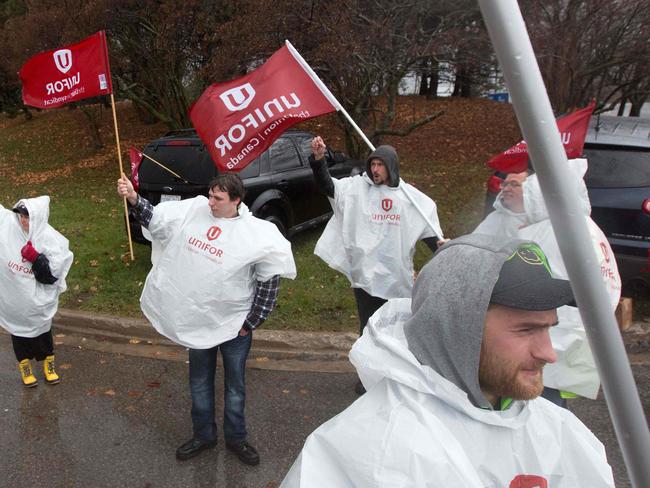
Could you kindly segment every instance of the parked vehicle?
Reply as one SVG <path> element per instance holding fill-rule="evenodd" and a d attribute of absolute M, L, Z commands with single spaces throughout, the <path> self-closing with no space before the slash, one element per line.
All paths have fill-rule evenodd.
<path fill-rule="evenodd" d="M 583 153 L 590 163 L 585 177 L 592 208 L 591 217 L 605 233 L 615 254 L 622 279 L 629 285 L 639 285 L 650 286 L 650 119 L 633 117 L 597 116 L 591 118 Z M 499 191 L 499 185 L 506 175 L 496 171 L 489 179 L 486 200 L 486 212 L 491 211 L 494 200 Z"/>
<path fill-rule="evenodd" d="M 296 130 L 288 130 L 265 152 L 240 172 L 246 191 L 244 202 L 255 216 L 273 222 L 283 234 L 290 237 L 298 232 L 326 221 L 331 215 L 331 207 L 327 198 L 317 190 L 307 158 L 311 153 L 310 142 L 313 137 L 310 133 Z M 139 184 L 138 193 L 155 205 L 165 201 L 185 199 L 207 194 L 209 181 L 218 174 L 218 170 L 201 140 L 193 129 L 170 132 L 148 144 L 143 150 L 144 156 L 138 172 Z M 326 156 L 332 177 L 339 178 L 362 172 L 364 162 L 352 160 L 342 153 L 328 149 Z M 146 242 L 136 221 L 131 221 L 132 234 L 135 240 Z M 174 172 L 175 176 L 148 158 L 154 159 Z"/>

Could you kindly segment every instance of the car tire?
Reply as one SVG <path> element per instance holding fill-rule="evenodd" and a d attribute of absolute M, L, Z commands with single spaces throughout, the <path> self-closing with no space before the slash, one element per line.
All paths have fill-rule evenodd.
<path fill-rule="evenodd" d="M 283 236 L 286 237 L 287 233 L 286 225 L 283 216 L 282 212 L 278 209 L 274 207 L 269 205 L 265 205 L 259 212 L 260 218 L 269 222 L 273 223 L 278 229 Z"/>

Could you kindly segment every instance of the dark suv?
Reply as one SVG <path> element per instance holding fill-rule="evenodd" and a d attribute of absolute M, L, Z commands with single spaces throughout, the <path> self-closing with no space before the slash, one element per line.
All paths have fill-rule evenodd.
<path fill-rule="evenodd" d="M 650 287 L 650 119 L 633 117 L 597 116 L 592 117 L 584 147 L 584 152 L 589 164 L 585 179 L 592 207 L 592 218 L 605 233 L 615 254 L 622 279 L 629 284 L 644 284 Z M 498 184 L 506 175 L 498 172 L 489 179 L 486 205 L 491 211 L 498 189 Z"/>
<path fill-rule="evenodd" d="M 317 191 L 307 157 L 311 154 L 310 142 L 313 137 L 310 133 L 296 130 L 288 130 L 265 152 L 240 172 L 246 191 L 244 202 L 255 216 L 274 222 L 284 235 L 291 236 L 300 231 L 326 221 L 331 215 L 331 207 L 326 197 Z M 207 194 L 209 180 L 219 173 L 203 143 L 193 129 L 170 132 L 148 144 L 142 152 L 164 165 L 182 178 L 176 177 L 144 156 L 138 172 L 139 182 L 139 193 L 155 205 L 162 201 L 179 200 Z M 349 159 L 343 153 L 328 150 L 326 157 L 332 176 L 338 178 L 349 176 L 363 171 L 363 162 Z M 145 243 L 139 225 L 132 220 L 131 226 L 134 239 Z"/>

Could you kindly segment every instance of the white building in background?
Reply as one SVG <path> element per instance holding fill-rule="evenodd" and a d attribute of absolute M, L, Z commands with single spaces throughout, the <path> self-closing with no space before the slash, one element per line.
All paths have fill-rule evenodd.
<path fill-rule="evenodd" d="M 408 75 L 400 81 L 399 92 L 400 95 L 414 95 L 418 93 L 420 81 L 420 75 L 414 72 Z M 445 81 L 439 83 L 437 96 L 442 97 L 446 97 L 451 96 L 454 87 L 453 83 Z M 650 102 L 646 102 L 642 108 L 641 113 L 641 117 L 646 118 L 650 118 Z M 603 113 L 603 115 L 618 115 L 618 104 L 614 109 Z M 628 116 L 631 106 L 628 102 L 625 109 L 624 116 Z M 507 89 L 503 88 L 499 92 L 507 93 Z M 490 95 L 483 95 L 486 97 Z"/>

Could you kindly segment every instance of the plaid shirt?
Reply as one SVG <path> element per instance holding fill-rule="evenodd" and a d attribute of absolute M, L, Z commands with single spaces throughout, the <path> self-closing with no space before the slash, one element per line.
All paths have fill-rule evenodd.
<path fill-rule="evenodd" d="M 256 329 L 266 320 L 276 304 L 279 291 L 280 281 L 280 276 L 276 275 L 266 281 L 257 281 L 252 306 L 244 322 L 243 327 L 249 331 Z M 154 207 L 148 200 L 139 195 L 136 204 L 132 206 L 129 204 L 131 213 L 136 220 L 147 229 L 153 215 Z"/>
<path fill-rule="evenodd" d="M 143 227 L 147 228 L 153 215 L 154 210 L 154 206 L 146 199 L 138 195 L 137 197 L 137 201 L 135 205 L 129 205 L 131 214 Z"/>

